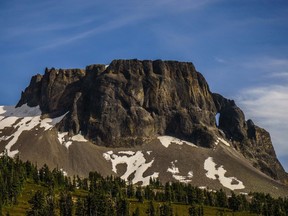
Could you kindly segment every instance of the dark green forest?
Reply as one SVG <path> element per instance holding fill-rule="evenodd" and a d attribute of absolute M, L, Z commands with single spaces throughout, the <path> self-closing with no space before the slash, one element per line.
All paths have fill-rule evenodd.
<path fill-rule="evenodd" d="M 130 182 L 126 182 L 118 177 L 112 176 L 104 177 L 96 172 L 90 172 L 88 178 L 81 178 L 78 176 L 66 177 L 60 169 L 50 170 L 47 165 L 40 167 L 28 161 L 24 162 L 18 158 L 12 159 L 5 155 L 0 157 L 0 209 L 1 215 L 8 215 L 51 216 L 55 215 L 68 216 L 72 215 L 83 216 L 98 216 L 105 215 L 110 216 L 117 215 L 115 216 L 159 215 L 163 216 L 182 215 L 265 215 L 269 216 L 278 215 L 288 215 L 288 197 L 284 198 L 273 198 L 270 194 L 256 193 L 251 193 L 247 195 L 236 194 L 233 192 L 226 194 L 223 190 L 215 191 L 200 189 L 189 184 L 185 184 L 177 182 L 168 182 L 163 186 L 158 179 L 150 179 L 150 185 L 143 187 L 139 185 L 134 185 Z"/>

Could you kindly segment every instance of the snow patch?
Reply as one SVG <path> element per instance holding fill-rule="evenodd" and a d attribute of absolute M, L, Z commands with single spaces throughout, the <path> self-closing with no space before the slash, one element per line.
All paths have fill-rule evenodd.
<path fill-rule="evenodd" d="M 107 161 L 111 161 L 112 163 L 112 171 L 116 173 L 117 173 L 117 168 L 115 167 L 119 164 L 126 164 L 127 166 L 126 172 L 120 177 L 126 181 L 128 181 L 129 176 L 133 176 L 130 174 L 134 174 L 134 178 L 132 179 L 132 183 L 135 184 L 141 181 L 143 186 L 149 185 L 149 182 L 150 178 L 158 178 L 159 174 L 158 172 L 154 172 L 153 174 L 149 176 L 143 177 L 144 172 L 150 167 L 151 167 L 154 161 L 154 159 L 149 162 L 146 162 L 146 160 L 142 151 L 138 151 L 132 154 L 131 156 L 131 151 L 122 151 L 117 153 L 120 154 L 127 154 L 123 156 L 116 155 L 118 154 L 113 154 L 113 151 L 109 151 L 105 153 L 104 152 L 103 156 Z"/>
<path fill-rule="evenodd" d="M 223 186 L 230 189 L 230 190 L 243 189 L 245 188 L 242 181 L 239 180 L 235 177 L 225 177 L 225 173 L 228 172 L 221 166 L 218 168 L 216 168 L 216 165 L 218 165 L 214 162 L 212 157 L 209 157 L 205 160 L 204 165 L 204 169 L 207 171 L 206 176 L 211 179 L 216 180 L 218 179 Z"/>
<path fill-rule="evenodd" d="M 11 138 L 13 136 L 2 136 L 1 138 L 0 136 L 0 141 L 5 141 Z"/>
<path fill-rule="evenodd" d="M 84 138 L 84 136 L 80 134 L 78 134 L 71 137 L 72 142 L 73 141 L 82 142 L 88 142 L 88 140 Z"/>
<path fill-rule="evenodd" d="M 149 155 L 153 152 L 151 151 L 150 151 L 145 152 Z"/>
<path fill-rule="evenodd" d="M 16 131 L 9 137 L 13 137 L 5 147 L 8 157 L 14 157 L 19 151 L 17 150 L 11 151 L 12 146 L 15 145 L 18 140 L 20 135 L 25 131 L 29 131 L 37 127 L 44 128 L 45 131 L 52 128 L 59 122 L 60 122 L 67 113 L 59 117 L 53 119 L 49 118 L 41 119 L 41 111 L 39 106 L 33 107 L 29 107 L 26 103 L 20 107 L 16 108 L 12 106 L 0 106 L 0 131 L 7 127 L 13 127 Z"/>
<path fill-rule="evenodd" d="M 62 167 L 60 170 L 64 176 L 68 176 L 68 173 L 65 171 L 64 170 Z"/>
<path fill-rule="evenodd" d="M 58 132 L 58 139 L 61 145 L 63 145 L 68 149 L 71 144 L 72 146 L 72 141 L 68 139 L 69 140 L 65 139 L 65 136 L 68 136 L 68 132 L 64 132 L 62 133 Z"/>
<path fill-rule="evenodd" d="M 174 143 L 180 145 L 181 145 L 185 144 L 193 147 L 197 147 L 196 145 L 190 142 L 186 141 L 170 136 L 158 136 L 160 137 L 156 137 L 160 140 L 161 144 L 167 148 L 168 148 L 170 144 Z"/>
<path fill-rule="evenodd" d="M 173 161 L 171 162 L 172 168 L 169 168 L 168 166 L 167 172 L 169 172 L 173 174 L 174 176 L 174 174 L 178 174 L 179 172 L 179 170 L 175 165 Z"/>
<path fill-rule="evenodd" d="M 172 168 L 168 167 L 167 172 L 170 172 L 172 175 L 172 177 L 180 182 L 184 183 L 188 183 L 192 181 L 191 178 L 192 180 L 193 175 L 193 171 L 189 171 L 187 175 L 188 176 L 177 175 L 181 172 L 179 172 L 179 168 L 177 167 L 176 167 L 175 163 L 177 163 L 177 160 L 176 160 L 173 162 L 172 160 L 171 164 Z"/>
<path fill-rule="evenodd" d="M 103 153 L 103 157 L 108 161 L 111 160 L 111 156 L 113 153 L 113 151 L 108 151 L 110 152 Z"/>
<path fill-rule="evenodd" d="M 66 132 L 62 133 L 58 132 L 58 139 L 61 144 L 64 142 L 65 142 L 65 138 L 64 137 L 68 135 L 68 132 Z"/>
<path fill-rule="evenodd" d="M 244 192 L 240 192 L 241 196 L 242 195 L 248 196 L 248 193 Z"/>
<path fill-rule="evenodd" d="M 87 140 L 80 134 L 75 135 L 71 137 L 67 137 L 65 140 L 65 136 L 68 136 L 68 132 L 64 132 L 62 133 L 58 132 L 58 139 L 61 145 L 64 145 L 68 150 L 69 146 L 71 146 L 73 142 L 71 141 L 83 142 L 87 142 Z"/>
<path fill-rule="evenodd" d="M 173 178 L 178 181 L 184 183 L 189 183 L 193 180 L 187 180 L 185 176 L 175 175 L 173 175 Z"/>
<path fill-rule="evenodd" d="M 221 142 L 225 145 L 230 147 L 231 145 L 225 140 L 223 138 L 217 137 L 217 141 L 216 139 L 215 144 L 216 145 L 220 144 L 218 143 Z"/>
<path fill-rule="evenodd" d="M 2 130 L 6 127 L 12 127 L 13 123 L 14 125 L 15 123 L 18 119 L 17 117 L 6 117 L 6 118 L 2 116 L 3 118 L 0 120 L 1 122 L 0 126 L 0 130 Z"/>
<path fill-rule="evenodd" d="M 6 111 L 4 107 L 5 106 L 0 106 L 0 115 L 4 114 Z M 6 105 L 6 107 L 7 107 L 7 106 Z"/>
<path fill-rule="evenodd" d="M 65 147 L 68 149 L 70 146 L 71 144 L 72 146 L 72 141 L 68 141 L 65 143 Z"/>
<path fill-rule="evenodd" d="M 135 152 L 131 151 L 119 151 L 118 153 L 120 154 L 131 155 L 131 156 L 135 154 Z"/>
<path fill-rule="evenodd" d="M 227 141 L 223 139 L 218 137 L 218 141 L 219 140 L 224 144 L 227 146 L 231 146 L 230 145 Z"/>

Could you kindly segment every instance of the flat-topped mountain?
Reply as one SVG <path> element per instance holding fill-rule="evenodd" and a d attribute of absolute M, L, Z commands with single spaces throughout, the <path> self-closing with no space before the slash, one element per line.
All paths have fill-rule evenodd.
<path fill-rule="evenodd" d="M 244 161 L 248 170 L 257 170 L 265 174 L 275 180 L 286 181 L 287 175 L 276 157 L 269 133 L 256 125 L 250 120 L 246 120 L 243 112 L 233 101 L 211 92 L 205 79 L 201 73 L 197 72 L 192 63 L 171 61 L 142 61 L 136 60 L 113 60 L 109 66 L 99 64 L 87 66 L 86 69 L 46 69 L 44 75 L 33 76 L 29 85 L 22 94 L 20 100 L 15 108 L 2 107 L 0 122 L 1 149 L 5 150 L 13 156 L 17 154 L 23 158 L 37 161 L 55 166 L 60 166 L 70 174 L 78 173 L 83 174 L 90 169 L 100 170 L 104 174 L 117 174 L 121 176 L 140 179 L 146 177 L 158 177 L 163 180 L 177 179 L 193 181 L 193 165 L 201 179 L 200 163 L 204 173 L 212 167 L 219 171 L 214 177 L 220 181 L 220 168 L 216 166 L 215 159 L 231 169 L 239 169 L 238 165 L 234 166 L 232 162 L 240 164 Z M 172 147 L 171 143 L 175 144 L 183 143 L 171 152 L 166 150 Z M 113 168 L 103 172 L 103 167 L 107 168 L 107 164 Z M 181 175 L 180 166 L 186 172 L 185 176 Z M 139 166 L 132 166 L 129 160 L 136 164 L 140 162 Z M 230 157 L 232 165 L 226 160 Z M 24 129 L 25 124 L 30 130 Z M 169 169 L 165 167 L 168 163 Z"/>

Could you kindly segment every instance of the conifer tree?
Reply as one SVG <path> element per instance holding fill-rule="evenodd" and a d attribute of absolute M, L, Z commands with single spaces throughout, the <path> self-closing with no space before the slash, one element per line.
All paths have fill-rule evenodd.
<path fill-rule="evenodd" d="M 172 201 L 172 191 L 169 183 L 168 181 L 165 185 L 165 201 L 170 202 Z"/>
<path fill-rule="evenodd" d="M 129 198 L 133 197 L 135 192 L 134 191 L 134 186 L 131 180 L 129 180 L 127 188 L 127 197 Z"/>
<path fill-rule="evenodd" d="M 197 208 L 195 204 L 192 204 L 189 208 L 188 213 L 189 211 L 189 216 L 198 216 L 198 213 Z"/>
<path fill-rule="evenodd" d="M 136 192 L 135 196 L 139 203 L 140 201 L 142 203 L 144 199 L 143 200 L 142 187 L 140 186 L 138 186 L 136 190 Z"/>
<path fill-rule="evenodd" d="M 147 185 L 144 190 L 144 195 L 146 200 L 153 200 L 154 198 L 154 194 L 150 186 L 148 185 Z"/>
<path fill-rule="evenodd" d="M 71 193 L 66 191 L 61 191 L 60 194 L 59 202 L 60 214 L 62 216 L 72 216 L 72 213 L 73 205 Z"/>
<path fill-rule="evenodd" d="M 149 201 L 148 208 L 146 211 L 147 215 L 150 216 L 155 216 L 156 214 L 155 208 L 153 204 L 153 201 Z"/>
<path fill-rule="evenodd" d="M 47 214 L 44 195 L 42 191 L 38 190 L 28 202 L 31 206 L 31 209 L 27 211 L 27 215 L 30 216 L 43 216 L 47 215 Z"/>
<path fill-rule="evenodd" d="M 161 207 L 160 205 L 160 216 L 173 216 L 173 209 L 171 205 L 171 204 L 164 203 Z"/>
<path fill-rule="evenodd" d="M 75 211 L 75 215 L 78 216 L 85 216 L 85 208 L 84 201 L 80 198 L 78 197 L 76 202 Z"/>
<path fill-rule="evenodd" d="M 55 212 L 56 210 L 55 196 L 54 191 L 52 187 L 50 187 L 47 196 L 46 194 L 46 199 L 47 211 L 48 215 L 52 216 L 56 214 Z"/>
<path fill-rule="evenodd" d="M 133 214 L 133 216 L 140 216 L 140 210 L 138 206 Z"/>
<path fill-rule="evenodd" d="M 220 190 L 216 192 L 217 206 L 220 207 L 224 208 L 228 206 L 226 193 L 221 189 Z"/>
<path fill-rule="evenodd" d="M 233 191 L 231 191 L 231 197 L 229 197 L 228 202 L 228 206 L 230 210 L 231 208 L 234 212 L 239 210 L 240 206 L 240 201 L 238 197 L 237 197 Z"/>
<path fill-rule="evenodd" d="M 117 211 L 116 209 L 117 213 L 117 216 L 129 216 L 129 203 L 127 199 L 119 199 L 117 202 L 117 207 L 116 205 Z"/>

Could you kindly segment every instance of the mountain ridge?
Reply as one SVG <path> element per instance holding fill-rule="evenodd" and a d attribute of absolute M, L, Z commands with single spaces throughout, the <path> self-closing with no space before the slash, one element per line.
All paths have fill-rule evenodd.
<path fill-rule="evenodd" d="M 243 111 L 231 100 L 225 98 L 219 94 L 211 93 L 208 84 L 202 74 L 196 71 L 193 63 L 172 61 L 151 61 L 147 60 L 141 61 L 135 60 L 115 60 L 107 67 L 103 65 L 88 65 L 85 70 L 77 69 L 46 69 L 44 76 L 38 75 L 33 77 L 29 86 L 23 93 L 17 107 L 27 102 L 31 106 L 39 105 L 43 113 L 52 115 L 62 114 L 70 110 L 70 119 L 65 118 L 63 123 L 59 126 L 59 131 L 67 131 L 71 134 L 77 134 L 81 131 L 90 140 L 100 145 L 109 146 L 112 142 L 116 146 L 124 146 L 128 143 L 141 144 L 142 139 L 167 134 L 182 138 L 204 147 L 212 147 L 215 140 L 212 133 L 208 128 L 216 126 L 215 117 L 216 113 L 220 113 L 219 124 L 218 128 L 224 132 L 225 136 L 235 142 L 235 146 L 245 155 L 256 156 L 253 164 L 265 173 L 276 179 L 282 179 L 286 177 L 280 164 L 276 158 L 269 133 L 257 126 L 250 120 L 246 121 Z M 265 146 L 265 151 L 258 154 L 260 142 L 265 142 L 261 147 Z M 268 158 L 269 163 L 257 160 L 264 155 Z M 85 110 L 84 106 L 93 106 L 89 111 Z M 100 127 L 95 126 L 94 121 L 100 121 Z M 112 117 L 105 116 L 105 112 L 109 113 Z M 105 107 L 101 107 L 104 103 L 109 103 Z M 133 131 L 138 126 L 141 130 Z M 97 94 L 89 94 L 90 90 Z M 84 112 L 90 112 L 88 117 Z M 90 111 L 96 108 L 96 112 Z M 203 111 L 208 114 L 199 113 Z M 112 120 L 118 119 L 116 123 Z M 111 132 L 111 136 L 106 135 Z"/>
<path fill-rule="evenodd" d="M 183 148 L 192 154 L 202 154 L 202 156 L 195 156 L 199 161 L 202 171 L 206 160 L 217 151 L 235 154 L 230 160 L 237 161 L 240 156 L 248 160 L 252 170 L 252 166 L 275 180 L 285 182 L 288 176 L 277 158 L 268 132 L 254 124 L 252 120 L 246 120 L 243 111 L 231 100 L 210 91 L 209 86 L 202 74 L 197 71 L 192 63 L 186 62 L 154 60 L 114 60 L 108 65 L 97 64 L 88 66 L 84 69 L 64 69 L 46 68 L 44 75 L 38 74 L 32 77 L 29 85 L 22 94 L 14 112 L 25 107 L 38 107 L 41 114 L 25 119 L 19 117 L 10 129 L 5 129 L 6 137 L 0 142 L 3 149 L 7 148 L 12 133 L 22 127 L 21 122 L 25 125 L 35 122 L 32 128 L 35 137 L 30 137 L 28 131 L 20 135 L 15 145 L 9 144 L 11 150 L 19 148 L 20 156 L 26 159 L 33 156 L 32 148 L 39 156 L 34 156 L 36 160 L 48 163 L 52 166 L 62 164 L 71 173 L 83 172 L 81 170 L 102 170 L 102 174 L 110 175 L 117 170 L 117 174 L 121 176 L 128 173 L 129 163 L 126 168 L 122 166 L 124 158 L 132 160 L 138 155 L 143 162 L 139 167 L 146 166 L 147 170 L 141 173 L 142 178 L 160 169 L 160 177 L 164 181 L 170 178 L 185 180 L 193 172 L 183 165 L 178 174 L 174 173 L 176 171 L 177 157 L 169 157 L 167 151 L 157 147 L 163 136 L 175 137 L 184 140 L 181 148 L 169 147 L 175 150 L 178 154 L 191 160 L 190 166 L 202 173 L 193 163 L 199 163 L 181 149 Z M 229 161 L 221 159 L 224 154 L 220 153 L 207 162 L 211 166 L 218 161 L 230 168 Z M 103 170 L 102 166 L 107 168 L 107 163 L 113 166 L 115 157 L 122 162 L 117 165 L 123 168 L 109 171 Z M 165 154 L 170 161 L 166 161 L 163 169 L 158 159 L 164 160 Z M 191 145 L 188 150 L 186 146 L 189 142 L 199 147 L 196 151 Z M 9 118 L 8 112 L 3 110 L 4 116 L 1 120 Z M 128 176 L 136 178 L 135 170 Z M 45 148 L 50 149 L 47 156 L 44 152 Z M 168 170 L 173 171 L 169 174 L 162 174 Z M 37 121 L 46 123 L 37 126 Z M 159 150 L 164 154 L 154 153 Z M 148 146 L 145 153 L 142 149 Z M 221 172 L 219 171 L 216 167 L 214 172 Z M 234 151 L 226 151 L 227 148 Z M 168 142 L 175 144 L 172 140 Z M 152 168 L 154 165 L 159 168 Z"/>

